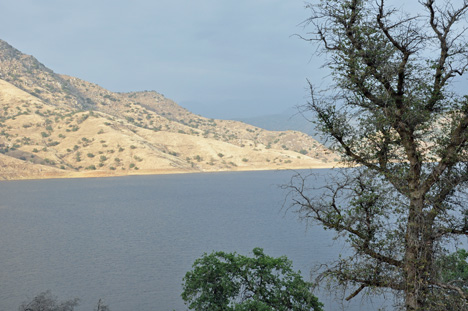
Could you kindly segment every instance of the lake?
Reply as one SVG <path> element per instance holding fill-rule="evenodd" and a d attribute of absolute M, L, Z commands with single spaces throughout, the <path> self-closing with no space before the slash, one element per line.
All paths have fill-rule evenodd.
<path fill-rule="evenodd" d="M 249 172 L 138 176 L 92 179 L 62 179 L 0 182 L 0 239 L 1 243 L 0 262 L 0 311 L 17 310 L 18 306 L 43 291 L 50 290 L 62 300 L 79 297 L 81 301 L 77 311 L 94 310 L 100 297 L 114 311 L 186 310 L 180 296 L 182 279 L 194 261 L 205 252 L 217 251 L 236 252 L 247 255 L 256 247 L 262 247 L 266 254 L 273 256 L 285 255 L 293 261 L 295 270 L 301 270 L 306 280 L 310 280 L 309 271 L 316 264 L 332 260 L 347 250 L 332 239 L 332 233 L 319 227 L 309 226 L 298 220 L 298 215 L 282 207 L 286 194 L 279 186 L 288 182 L 294 173 L 289 171 Z M 358 298 L 349 305 L 341 305 L 325 295 L 319 295 L 320 300 L 325 303 L 325 310 L 375 310 L 377 306 Z M 321 174 L 327 174 L 330 170 L 315 170 Z"/>

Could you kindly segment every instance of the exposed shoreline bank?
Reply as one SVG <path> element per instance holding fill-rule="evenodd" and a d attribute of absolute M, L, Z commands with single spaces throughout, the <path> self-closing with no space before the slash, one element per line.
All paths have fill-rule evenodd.
<path fill-rule="evenodd" d="M 92 171 L 70 172 L 71 171 L 59 172 L 45 172 L 42 174 L 37 175 L 15 176 L 9 178 L 4 176 L 0 177 L 2 182 L 9 181 L 32 180 L 55 179 L 101 178 L 114 177 L 134 176 L 155 175 L 185 174 L 202 173 L 238 172 L 263 171 L 272 171 L 295 170 L 316 169 L 337 168 L 339 167 L 344 167 L 335 162 L 334 163 L 320 164 L 303 167 L 279 167 L 240 168 L 225 170 L 184 170 L 173 168 L 175 169 L 150 169 L 134 171 L 130 172 L 126 171 L 121 172 L 117 171 L 100 170 Z"/>

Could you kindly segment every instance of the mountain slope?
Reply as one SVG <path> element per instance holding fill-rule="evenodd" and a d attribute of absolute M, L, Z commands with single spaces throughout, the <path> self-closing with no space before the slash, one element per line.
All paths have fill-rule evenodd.
<path fill-rule="evenodd" d="M 23 54 L 0 39 L 0 178 L 7 179 L 24 178 L 97 176 L 183 172 L 303 168 L 333 165 L 336 156 L 308 135 L 295 131 L 269 131 L 237 121 L 208 119 L 194 114 L 154 91 L 123 93 L 111 92 L 95 84 L 72 77 L 55 73 L 38 62 L 34 57 Z"/>
<path fill-rule="evenodd" d="M 302 132 L 307 134 L 322 144 L 326 145 L 327 142 L 317 131 L 314 124 L 307 119 L 307 116 L 302 114 L 299 109 L 303 109 L 302 107 L 298 109 L 292 108 L 279 114 L 268 114 L 260 116 L 245 118 L 239 118 L 236 120 L 272 131 L 283 131 L 292 130 Z"/>

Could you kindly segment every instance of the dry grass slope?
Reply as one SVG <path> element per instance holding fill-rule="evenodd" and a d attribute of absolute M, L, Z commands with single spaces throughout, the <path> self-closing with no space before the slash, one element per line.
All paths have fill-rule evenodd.
<path fill-rule="evenodd" d="M 97 85 L 72 77 L 56 74 L 45 67 L 32 57 L 22 54 L 0 39 L 0 179 L 106 176 L 138 174 L 148 174 L 250 170 L 293 169 L 334 166 L 338 157 L 306 134 L 293 131 L 279 132 L 269 131 L 236 121 L 208 119 L 191 113 L 157 92 L 152 91 L 125 93 L 113 93 Z"/>

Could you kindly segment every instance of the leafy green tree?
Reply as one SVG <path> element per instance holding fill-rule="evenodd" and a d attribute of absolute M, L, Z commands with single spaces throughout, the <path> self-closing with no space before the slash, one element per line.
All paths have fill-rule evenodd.
<path fill-rule="evenodd" d="M 445 306 L 433 305 L 442 292 L 457 305 L 467 304 L 468 296 L 461 284 L 448 282 L 437 262 L 446 255 L 446 243 L 468 235 L 468 212 L 466 201 L 460 194 L 466 188 L 468 181 L 468 96 L 465 89 L 455 92 L 453 82 L 467 83 L 462 78 L 468 68 L 468 45 L 466 40 L 468 0 L 453 1 L 419 0 L 421 10 L 403 12 L 405 6 L 391 7 L 383 0 L 318 0 L 307 6 L 312 12 L 306 26 L 312 31 L 304 38 L 318 45 L 318 51 L 327 57 L 326 64 L 332 72 L 331 86 L 325 90 L 318 90 L 310 83 L 310 101 L 306 108 L 314 114 L 318 129 L 328 138 L 336 152 L 341 153 L 343 162 L 353 168 L 340 170 L 343 175 L 330 180 L 319 196 L 314 195 L 304 176 L 298 176 L 291 185 L 293 203 L 304 217 L 336 232 L 347 240 L 353 254 L 341 258 L 322 269 L 319 274 L 322 279 L 347 289 L 347 299 L 351 299 L 364 290 L 370 293 L 391 290 L 402 299 L 401 307 L 407 310 L 448 310 Z"/>
<path fill-rule="evenodd" d="M 261 248 L 254 248 L 253 253 L 253 258 L 234 253 L 216 252 L 205 254 L 193 263 L 193 270 L 187 272 L 184 278 L 182 298 L 190 309 L 198 311 L 230 311 L 245 311 L 249 310 L 266 311 L 303 311 L 308 310 L 321 311 L 322 304 L 311 294 L 312 284 L 304 281 L 299 272 L 292 271 L 292 263 L 284 256 L 276 258 L 265 255 Z"/>

